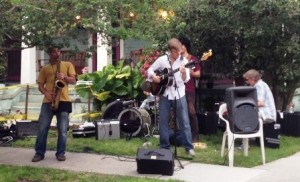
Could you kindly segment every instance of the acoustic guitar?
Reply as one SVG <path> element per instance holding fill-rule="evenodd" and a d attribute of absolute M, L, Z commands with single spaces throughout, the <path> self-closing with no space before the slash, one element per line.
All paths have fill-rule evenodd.
<path fill-rule="evenodd" d="M 181 69 L 179 68 L 172 70 L 168 68 L 164 68 L 163 70 L 158 70 L 154 71 L 156 75 L 160 77 L 161 78 L 161 82 L 159 83 L 150 82 L 150 90 L 153 95 L 159 95 L 163 94 L 167 86 L 171 86 L 173 83 L 173 74 L 179 71 Z M 212 51 L 211 48 L 208 52 L 204 53 L 203 54 L 200 60 L 200 61 L 204 61 L 208 60 L 209 57 L 212 56 Z M 194 61 L 192 61 L 183 66 L 186 68 L 191 68 L 195 67 L 196 62 Z"/>

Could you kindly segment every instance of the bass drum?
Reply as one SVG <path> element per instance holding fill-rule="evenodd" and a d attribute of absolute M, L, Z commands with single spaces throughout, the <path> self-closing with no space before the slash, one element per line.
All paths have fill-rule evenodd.
<path fill-rule="evenodd" d="M 143 127 L 147 126 L 148 128 L 151 124 L 151 118 L 147 110 L 143 109 L 128 108 L 124 110 L 119 114 L 118 119 L 120 122 L 120 129 L 123 134 L 128 135 L 134 136 L 138 135 L 141 131 Z"/>

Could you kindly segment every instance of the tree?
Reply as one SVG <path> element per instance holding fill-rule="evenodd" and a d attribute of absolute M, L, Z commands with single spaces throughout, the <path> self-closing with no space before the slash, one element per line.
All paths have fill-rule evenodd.
<path fill-rule="evenodd" d="M 75 40 L 85 45 L 88 45 L 89 37 L 95 38 L 92 35 L 98 34 L 102 36 L 101 44 L 111 44 L 114 40 L 131 38 L 142 39 L 153 41 L 158 31 L 163 37 L 169 30 L 168 25 L 169 21 L 162 21 L 162 16 L 158 13 L 163 10 L 170 10 L 170 6 L 179 6 L 170 0 L 144 0 L 140 1 L 134 0 L 91 0 L 87 1 L 79 0 L 39 0 L 35 1 L 29 0 L 0 0 L 0 57 L 0 76 L 4 79 L 5 71 L 5 66 L 7 63 L 6 55 L 7 51 L 16 50 L 20 50 L 36 46 L 40 49 L 44 49 L 53 44 L 58 44 L 63 47 L 76 51 L 79 49 L 77 44 L 71 44 L 71 40 Z M 96 50 L 94 45 L 85 50 L 88 54 Z M 176 0 L 180 3 L 185 0 Z"/>
<path fill-rule="evenodd" d="M 43 0 L 34 1 L 28 0 L 1 0 L 0 13 L 0 50 L 22 49 L 29 47 L 38 46 L 42 48 L 53 43 L 53 41 L 59 38 L 62 40 L 61 44 L 65 47 L 70 47 L 76 49 L 76 45 L 70 45 L 70 39 L 75 39 L 87 44 L 88 38 L 78 36 L 80 31 L 84 31 L 89 35 L 96 33 L 101 34 L 105 40 L 105 43 L 109 43 L 112 41 L 111 37 L 125 39 L 129 37 L 142 39 L 153 40 L 154 34 L 167 31 L 167 21 L 160 21 L 159 11 L 163 9 L 170 10 L 170 0 L 153 0 L 149 1 L 123 0 L 88 0 L 90 1 L 74 0 L 53 1 Z M 177 4 L 172 3 L 172 7 Z M 23 42 L 23 47 L 20 46 Z"/>
<path fill-rule="evenodd" d="M 174 29 L 172 29 L 173 35 L 177 35 L 183 33 L 189 36 L 193 42 L 194 52 L 199 55 L 207 49 L 212 48 L 214 53 L 213 60 L 221 72 L 226 73 L 232 73 L 233 77 L 239 76 L 248 69 L 253 68 L 260 70 L 263 74 L 263 79 L 271 86 L 275 100 L 278 109 L 284 109 L 291 100 L 295 89 L 300 86 L 300 72 L 299 68 L 300 60 L 300 46 L 299 42 L 300 34 L 300 18 L 300 2 L 295 0 L 285 1 L 274 1 L 256 0 L 252 1 L 246 0 L 228 0 L 224 1 L 206 0 L 189 1 L 189 6 L 182 8 L 175 13 L 177 22 L 173 24 Z"/>

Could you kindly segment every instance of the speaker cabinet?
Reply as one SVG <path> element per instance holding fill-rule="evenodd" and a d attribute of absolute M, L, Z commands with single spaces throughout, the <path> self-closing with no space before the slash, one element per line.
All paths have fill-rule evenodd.
<path fill-rule="evenodd" d="M 280 124 L 276 123 L 267 123 L 263 125 L 264 137 L 264 143 L 266 147 L 275 148 L 279 148 L 280 146 Z"/>
<path fill-rule="evenodd" d="M 226 96 L 226 100 L 229 120 L 230 127 L 232 132 L 235 133 L 245 134 L 254 133 L 258 131 L 259 123 L 258 117 L 257 96 L 256 88 L 248 86 L 241 86 L 237 87 L 233 87 L 227 88 L 225 92 Z"/>
<path fill-rule="evenodd" d="M 174 157 L 170 149 L 151 149 L 139 148 L 137 152 L 136 160 L 137 164 L 137 172 L 140 174 L 157 174 L 168 175 L 172 176 L 174 172 Z"/>

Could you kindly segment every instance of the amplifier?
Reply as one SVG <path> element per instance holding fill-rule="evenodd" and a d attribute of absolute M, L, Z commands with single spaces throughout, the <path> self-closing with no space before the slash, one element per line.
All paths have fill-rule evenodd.
<path fill-rule="evenodd" d="M 137 152 L 136 163 L 137 161 L 137 172 L 141 174 L 152 174 L 173 175 L 174 171 L 174 158 L 172 153 L 171 150 L 165 149 L 151 149 L 139 148 Z"/>
<path fill-rule="evenodd" d="M 16 122 L 16 132 L 17 136 L 36 136 L 38 132 L 39 127 L 39 123 L 38 121 L 22 120 L 21 120 Z"/>
<path fill-rule="evenodd" d="M 101 119 L 101 120 L 96 122 L 96 140 L 109 139 L 120 139 L 120 124 L 119 120 L 113 119 Z"/>

